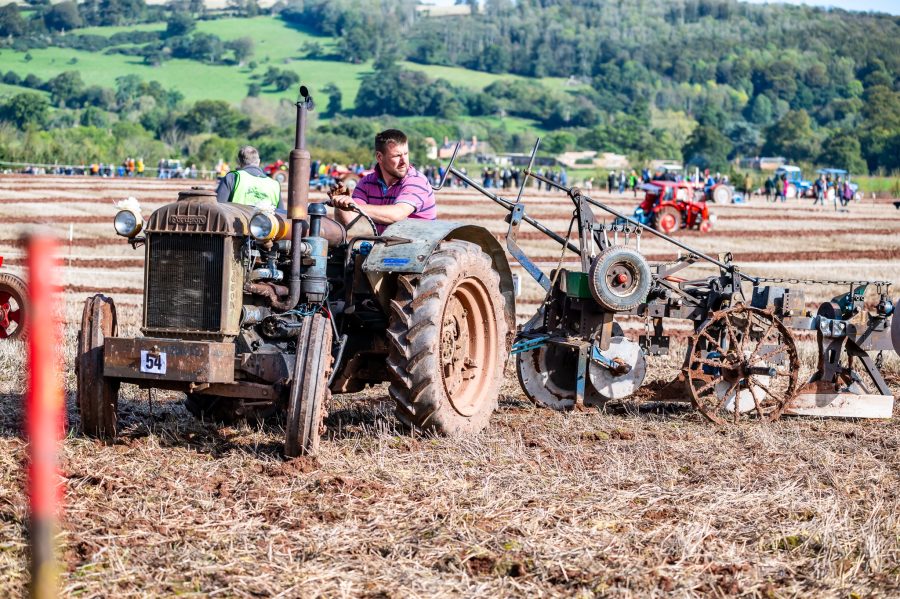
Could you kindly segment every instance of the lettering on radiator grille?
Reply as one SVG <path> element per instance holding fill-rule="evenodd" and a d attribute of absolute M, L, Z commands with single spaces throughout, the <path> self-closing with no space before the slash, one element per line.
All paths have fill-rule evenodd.
<path fill-rule="evenodd" d="M 168 218 L 168 224 L 173 225 L 194 225 L 205 226 L 207 223 L 207 217 L 204 215 L 170 215 Z"/>
<path fill-rule="evenodd" d="M 189 234 L 156 233 L 151 235 L 149 241 L 148 282 L 145 292 L 147 327 L 197 331 L 219 331 L 221 327 L 221 317 L 223 290 L 223 269 L 225 237 L 199 234 L 195 235 Z"/>

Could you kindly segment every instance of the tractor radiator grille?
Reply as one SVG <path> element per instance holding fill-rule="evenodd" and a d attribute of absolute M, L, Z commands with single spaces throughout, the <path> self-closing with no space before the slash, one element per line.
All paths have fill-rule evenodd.
<path fill-rule="evenodd" d="M 153 329 L 166 329 L 214 332 L 220 330 L 221 324 L 223 289 L 224 245 L 226 237 L 218 235 L 153 233 L 149 237 L 149 253 L 146 295 L 146 327 Z"/>

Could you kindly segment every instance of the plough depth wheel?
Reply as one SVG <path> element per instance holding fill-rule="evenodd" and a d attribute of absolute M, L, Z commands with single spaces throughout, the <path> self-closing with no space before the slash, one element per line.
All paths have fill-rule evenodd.
<path fill-rule="evenodd" d="M 589 270 L 590 290 L 595 300 L 604 308 L 611 311 L 627 311 L 633 309 L 646 299 L 651 283 L 651 275 L 650 268 L 645 258 L 634 249 L 620 246 L 611 246 L 599 254 L 594 260 Z"/>
<path fill-rule="evenodd" d="M 742 415 L 769 421 L 777 420 L 798 389 L 799 359 L 793 337 L 780 320 L 767 311 L 742 305 L 738 305 L 714 313 L 689 340 L 688 353 L 684 369 L 685 378 L 693 405 L 708 419 L 719 424 L 738 423 Z"/>

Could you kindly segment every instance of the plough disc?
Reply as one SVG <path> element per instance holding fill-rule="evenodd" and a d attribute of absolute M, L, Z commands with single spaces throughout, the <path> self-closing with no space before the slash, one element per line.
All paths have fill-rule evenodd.
<path fill-rule="evenodd" d="M 517 375 L 521 386 L 527 397 L 533 402 L 538 405 L 560 411 L 572 410 L 576 402 L 576 394 L 578 350 L 557 345 L 548 344 L 533 350 L 516 354 Z"/>
<path fill-rule="evenodd" d="M 646 359 L 639 344 L 620 336 L 612 338 L 608 349 L 602 352 L 604 356 L 610 359 L 619 359 L 631 367 L 628 373 L 617 375 L 595 362 L 591 362 L 589 368 L 589 376 L 592 385 L 599 395 L 609 400 L 618 400 L 627 398 L 641 387 L 646 373 Z"/>

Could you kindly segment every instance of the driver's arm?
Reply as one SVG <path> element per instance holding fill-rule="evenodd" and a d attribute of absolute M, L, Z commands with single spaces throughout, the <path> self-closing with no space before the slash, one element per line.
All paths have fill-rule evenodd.
<path fill-rule="evenodd" d="M 356 202 L 348 196 L 335 196 L 333 199 L 336 209 L 335 211 L 337 220 L 345 225 L 355 218 L 355 213 L 349 209 L 351 203 L 356 203 L 376 224 L 387 225 L 403 220 L 415 211 L 415 207 L 406 203 L 399 203 L 391 205 L 372 205 L 361 202 Z"/>

